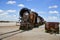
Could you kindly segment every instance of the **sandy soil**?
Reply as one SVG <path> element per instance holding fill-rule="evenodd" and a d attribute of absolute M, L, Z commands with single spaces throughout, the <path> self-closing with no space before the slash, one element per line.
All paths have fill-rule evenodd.
<path fill-rule="evenodd" d="M 19 26 L 0 26 L 0 40 L 60 40 L 60 34 L 55 34 L 57 35 L 53 34 L 45 33 L 44 26 L 44 25 L 40 26 L 39 28 L 35 28 L 32 30 L 26 31 L 18 30 L 19 28 Z"/>

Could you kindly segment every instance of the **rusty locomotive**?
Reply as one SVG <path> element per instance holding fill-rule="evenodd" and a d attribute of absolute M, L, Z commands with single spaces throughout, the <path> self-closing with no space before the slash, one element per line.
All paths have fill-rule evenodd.
<path fill-rule="evenodd" d="M 20 22 L 20 26 L 19 30 L 30 30 L 36 27 L 38 27 L 43 24 L 44 24 L 44 19 L 40 16 L 38 16 L 38 13 L 34 12 L 27 8 L 22 8 L 19 14 L 20 15 L 20 19 L 18 20 L 22 20 Z"/>
<path fill-rule="evenodd" d="M 45 32 L 48 33 L 54 33 L 59 34 L 59 22 L 46 22 L 42 17 L 38 15 L 39 14 L 35 12 L 30 10 L 31 9 L 26 8 L 22 8 L 19 14 L 20 18 L 19 16 L 20 24 L 19 30 L 25 30 L 23 31 L 28 30 L 32 30 L 33 28 L 37 28 L 41 25 L 45 24 Z"/>

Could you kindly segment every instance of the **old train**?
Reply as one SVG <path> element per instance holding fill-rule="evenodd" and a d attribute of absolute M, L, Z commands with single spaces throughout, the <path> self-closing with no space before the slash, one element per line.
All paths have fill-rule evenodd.
<path fill-rule="evenodd" d="M 30 10 L 31 9 L 26 8 L 22 8 L 19 14 L 20 18 L 19 16 L 20 24 L 19 30 L 32 30 L 33 28 L 37 28 L 41 25 L 45 24 L 45 32 L 48 33 L 54 33 L 59 34 L 59 25 L 58 27 L 59 23 L 60 22 L 46 22 L 42 17 L 38 15 L 39 14 L 35 12 Z"/>
<path fill-rule="evenodd" d="M 50 34 L 56 33 L 54 34 L 59 34 L 59 22 L 46 22 L 45 25 L 45 32 L 48 33 L 52 33 Z"/>
<path fill-rule="evenodd" d="M 22 8 L 19 14 L 20 18 L 19 16 L 19 20 L 22 20 L 20 22 L 20 26 L 19 30 L 30 30 L 36 27 L 38 27 L 43 24 L 44 24 L 44 19 L 40 16 L 38 16 L 38 13 L 34 12 L 27 8 Z"/>

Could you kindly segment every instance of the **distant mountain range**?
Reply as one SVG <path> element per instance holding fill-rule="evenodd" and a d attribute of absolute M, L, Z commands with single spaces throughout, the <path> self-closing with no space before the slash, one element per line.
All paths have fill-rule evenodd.
<path fill-rule="evenodd" d="M 17 21 L 0 21 L 1 22 L 19 22 Z"/>

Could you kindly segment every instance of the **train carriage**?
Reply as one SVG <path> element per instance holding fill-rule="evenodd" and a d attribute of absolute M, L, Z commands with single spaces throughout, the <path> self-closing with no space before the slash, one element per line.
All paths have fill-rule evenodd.
<path fill-rule="evenodd" d="M 45 25 L 45 31 L 48 33 L 54 33 L 59 34 L 59 22 L 46 22 Z"/>

